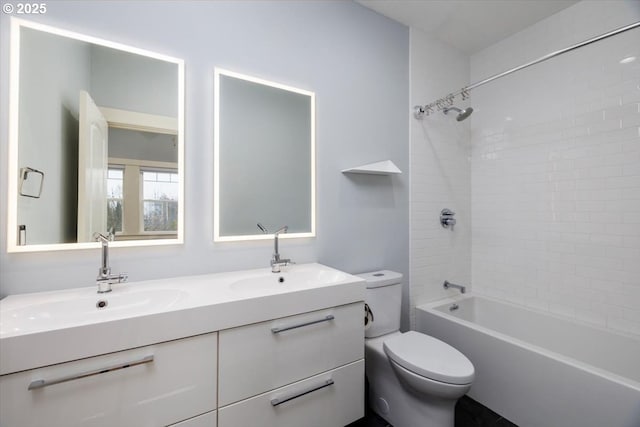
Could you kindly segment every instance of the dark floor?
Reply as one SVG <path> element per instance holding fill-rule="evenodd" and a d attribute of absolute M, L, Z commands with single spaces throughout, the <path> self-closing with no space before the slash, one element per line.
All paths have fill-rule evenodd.
<path fill-rule="evenodd" d="M 457 403 L 455 413 L 455 427 L 518 427 L 517 425 L 472 399 L 464 395 Z"/>
<path fill-rule="evenodd" d="M 458 401 L 455 411 L 455 427 L 519 427 L 469 397 L 465 396 Z M 362 419 L 346 427 L 392 427 L 384 420 L 371 411 L 367 409 L 366 416 Z"/>

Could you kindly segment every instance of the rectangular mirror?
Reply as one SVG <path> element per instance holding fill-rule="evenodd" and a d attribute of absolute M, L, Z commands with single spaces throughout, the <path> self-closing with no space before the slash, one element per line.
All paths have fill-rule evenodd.
<path fill-rule="evenodd" d="M 94 247 L 94 233 L 113 233 L 116 247 L 183 243 L 184 111 L 184 62 L 179 59 L 23 20 L 12 18 L 11 46 L 8 228 L 8 252 L 59 250 Z M 36 170 L 42 175 L 23 172 Z"/>
<path fill-rule="evenodd" d="M 315 237 L 315 96 L 312 92 L 220 69 L 215 69 L 215 126 L 214 149 L 215 162 L 214 205 L 214 241 L 226 241 L 273 238 L 258 228 L 258 222 L 271 234 L 284 225 L 288 225 L 288 232 L 280 237 Z"/>

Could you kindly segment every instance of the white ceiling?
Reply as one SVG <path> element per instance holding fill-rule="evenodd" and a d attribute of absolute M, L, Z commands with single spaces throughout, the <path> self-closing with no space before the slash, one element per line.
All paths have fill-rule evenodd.
<path fill-rule="evenodd" d="M 463 52 L 473 54 L 527 27 L 576 3 L 579 0 L 355 0 L 360 4 L 406 25 L 420 29 L 436 37 Z"/>

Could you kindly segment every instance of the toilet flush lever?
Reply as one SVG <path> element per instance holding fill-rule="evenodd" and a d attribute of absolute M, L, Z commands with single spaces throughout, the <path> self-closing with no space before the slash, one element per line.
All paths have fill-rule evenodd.
<path fill-rule="evenodd" d="M 364 318 L 364 322 L 365 328 L 369 323 L 374 321 L 374 316 L 372 311 L 367 303 L 365 303 L 364 306 L 365 315 Z"/>
<path fill-rule="evenodd" d="M 456 219 L 454 218 L 455 214 L 455 212 L 454 212 L 449 209 L 446 208 L 441 211 L 440 216 L 440 222 L 443 228 L 451 228 L 452 232 L 456 223 Z"/>

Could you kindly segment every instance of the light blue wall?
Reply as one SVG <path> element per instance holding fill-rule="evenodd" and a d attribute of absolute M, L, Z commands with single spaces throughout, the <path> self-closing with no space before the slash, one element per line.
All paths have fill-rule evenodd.
<path fill-rule="evenodd" d="M 213 70 L 216 66 L 314 91 L 317 97 L 317 238 L 282 241 L 281 253 L 299 262 L 320 262 L 354 273 L 380 268 L 399 270 L 408 278 L 409 262 L 409 79 L 409 29 L 349 1 L 304 1 L 277 2 L 199 1 L 154 2 L 66 1 L 47 2 L 47 14 L 32 17 L 39 22 L 185 59 L 186 69 L 186 153 L 185 244 L 181 246 L 141 248 L 119 248 L 111 251 L 112 270 L 128 272 L 131 281 L 267 266 L 272 248 L 269 242 L 212 244 Z M 52 253 L 6 254 L 6 224 L 7 176 L 3 172 L 0 179 L 2 207 L 0 274 L 0 295 L 92 285 L 99 265 L 99 250 L 81 250 Z M 8 125 L 9 16 L 0 16 L 0 87 L 1 171 L 7 163 Z M 392 159 L 405 173 L 395 177 L 343 176 L 341 169 L 386 159 Z"/>

